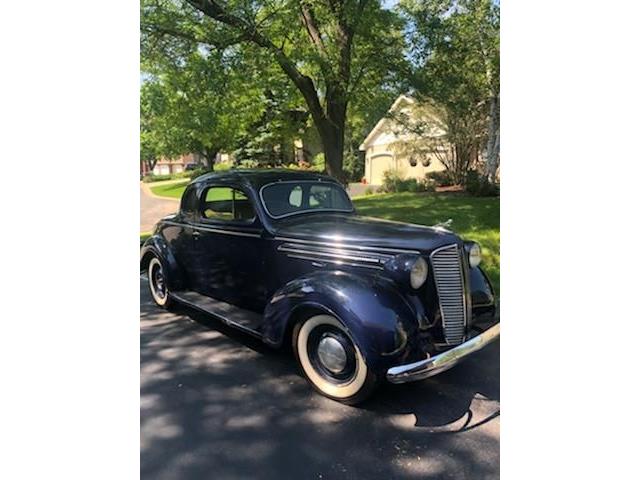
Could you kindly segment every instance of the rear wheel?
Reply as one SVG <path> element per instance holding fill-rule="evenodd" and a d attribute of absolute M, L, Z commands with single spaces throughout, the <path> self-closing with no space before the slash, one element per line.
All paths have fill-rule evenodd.
<path fill-rule="evenodd" d="M 340 321 L 331 315 L 316 315 L 297 325 L 293 333 L 293 348 L 303 373 L 316 390 L 328 397 L 346 404 L 356 404 L 366 399 L 375 389 L 377 382 L 376 376 L 369 370 L 361 353 Z"/>
<path fill-rule="evenodd" d="M 161 262 L 158 257 L 154 256 L 150 261 L 147 269 L 150 293 L 156 305 L 166 309 L 171 305 L 171 298 L 170 300 L 167 284 L 167 277 Z"/>

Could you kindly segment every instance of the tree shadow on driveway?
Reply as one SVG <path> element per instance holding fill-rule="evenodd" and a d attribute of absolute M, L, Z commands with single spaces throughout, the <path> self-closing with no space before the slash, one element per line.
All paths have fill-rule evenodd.
<path fill-rule="evenodd" d="M 143 478 L 185 479 L 190 478 L 443 478 L 499 478 L 499 343 L 493 344 L 470 360 L 434 378 L 413 384 L 384 386 L 375 396 L 360 407 L 348 407 L 315 394 L 300 374 L 290 352 L 273 351 L 252 337 L 232 329 L 209 317 L 180 306 L 175 312 L 166 312 L 154 306 L 147 295 L 146 282 L 141 282 L 141 473 Z"/>

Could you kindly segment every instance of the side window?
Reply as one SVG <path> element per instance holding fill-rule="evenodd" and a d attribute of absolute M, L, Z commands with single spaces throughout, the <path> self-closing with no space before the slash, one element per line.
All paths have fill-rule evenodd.
<path fill-rule="evenodd" d="M 196 188 L 193 186 L 189 186 L 183 195 L 181 200 L 181 204 L 180 208 L 183 213 L 190 216 L 194 214 L 197 209 L 198 199 L 197 200 Z"/>
<path fill-rule="evenodd" d="M 255 212 L 251 203 L 247 196 L 240 190 L 229 187 L 224 187 L 211 187 L 206 190 L 204 202 L 202 208 L 202 217 L 215 220 L 252 222 L 255 217 Z"/>

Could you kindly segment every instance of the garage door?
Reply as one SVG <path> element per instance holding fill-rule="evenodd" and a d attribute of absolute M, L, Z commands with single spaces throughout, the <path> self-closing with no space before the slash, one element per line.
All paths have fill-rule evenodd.
<path fill-rule="evenodd" d="M 393 159 L 392 154 L 381 154 L 375 156 L 371 158 L 371 174 L 368 180 L 370 184 L 377 185 L 382 185 L 384 172 L 394 168 Z"/>

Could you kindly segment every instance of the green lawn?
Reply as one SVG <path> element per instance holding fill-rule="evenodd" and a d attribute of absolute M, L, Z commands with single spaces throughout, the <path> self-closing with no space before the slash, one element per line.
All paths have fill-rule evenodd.
<path fill-rule="evenodd" d="M 399 221 L 427 225 L 433 225 L 453 218 L 451 229 L 465 239 L 477 241 L 482 246 L 483 260 L 482 266 L 490 278 L 495 289 L 499 294 L 500 268 L 500 224 L 499 198 L 481 198 L 471 197 L 460 194 L 427 194 L 402 193 L 398 194 L 384 194 L 355 198 L 354 203 L 359 214 Z M 180 198 L 187 183 L 163 185 L 151 188 L 154 193 L 158 195 Z"/>
<path fill-rule="evenodd" d="M 359 214 L 399 221 L 427 225 L 431 225 L 451 219 L 453 220 L 450 228 L 464 239 L 477 241 L 482 246 L 483 260 L 481 265 L 490 278 L 495 290 L 499 294 L 500 270 L 500 205 L 499 198 L 482 198 L 470 197 L 459 194 L 427 194 L 401 193 L 368 196 L 354 199 L 354 203 Z"/>
<path fill-rule="evenodd" d="M 184 182 L 180 182 L 154 186 L 149 187 L 153 193 L 157 195 L 162 196 L 173 198 L 181 198 L 182 194 L 184 191 L 189 180 L 187 178 Z"/>

